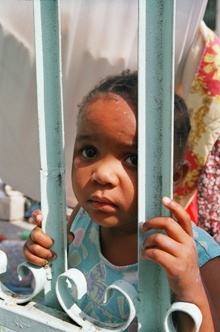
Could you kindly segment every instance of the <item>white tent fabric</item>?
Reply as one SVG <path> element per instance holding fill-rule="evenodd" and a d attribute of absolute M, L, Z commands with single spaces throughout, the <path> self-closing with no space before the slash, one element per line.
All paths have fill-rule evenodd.
<path fill-rule="evenodd" d="M 77 105 L 81 99 L 95 83 L 108 74 L 118 73 L 125 69 L 137 69 L 138 8 L 138 0 L 61 0 L 61 20 L 64 112 L 65 143 L 66 147 L 66 173 L 67 205 L 72 206 L 76 203 L 71 188 L 71 165 L 72 153 L 75 131 L 75 122 L 77 111 Z M 0 177 L 13 188 L 36 200 L 40 200 L 40 168 L 37 108 L 36 95 L 34 34 L 33 15 L 33 2 L 24 0 L 1 0 L 0 5 Z M 193 43 L 206 8 L 207 0 L 177 0 L 176 7 L 176 61 L 175 65 L 176 81 L 176 86 L 180 85 L 186 57 Z"/>

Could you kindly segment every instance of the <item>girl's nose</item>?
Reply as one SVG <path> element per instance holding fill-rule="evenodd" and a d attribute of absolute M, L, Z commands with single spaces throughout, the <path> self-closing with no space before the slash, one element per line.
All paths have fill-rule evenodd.
<path fill-rule="evenodd" d="M 118 170 L 116 165 L 112 163 L 103 163 L 98 165 L 97 165 L 96 169 L 93 172 L 91 177 L 91 181 L 95 183 L 97 183 L 101 185 L 107 185 L 116 186 L 118 183 Z"/>

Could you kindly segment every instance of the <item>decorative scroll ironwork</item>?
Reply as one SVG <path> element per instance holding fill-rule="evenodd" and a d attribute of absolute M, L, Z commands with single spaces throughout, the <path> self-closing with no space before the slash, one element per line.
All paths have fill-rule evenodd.
<path fill-rule="evenodd" d="M 130 310 L 128 319 L 124 323 L 118 324 L 109 324 L 94 319 L 83 312 L 76 303 L 78 299 L 81 299 L 87 292 L 87 284 L 85 276 L 79 270 L 72 268 L 60 275 L 56 282 L 56 295 L 61 306 L 71 319 L 84 329 L 82 331 L 93 332 L 98 331 L 109 332 L 113 331 L 117 332 L 126 330 L 136 315 L 136 308 L 138 301 L 138 294 L 134 287 L 128 283 L 122 280 L 117 281 L 107 288 L 104 301 L 106 302 L 114 290 L 118 290 L 127 300 Z M 28 302 L 31 300 L 44 289 L 46 283 L 46 279 L 51 277 L 51 272 L 49 267 L 37 267 L 28 263 L 23 263 L 18 266 L 18 273 L 20 280 L 31 272 L 34 278 L 34 285 L 33 292 L 27 295 L 17 294 L 6 287 L 0 281 L 0 298 L 8 302 L 19 304 L 23 304 Z M 195 332 L 198 332 L 202 321 L 202 316 L 200 311 L 195 305 L 190 303 L 176 302 L 170 308 L 167 312 L 163 323 L 165 332 L 172 332 L 176 331 L 172 322 L 172 313 L 176 311 L 181 311 L 186 313 L 191 316 L 195 323 Z M 7 266 L 7 259 L 6 254 L 2 251 L 0 251 L 0 274 L 6 272 Z"/>

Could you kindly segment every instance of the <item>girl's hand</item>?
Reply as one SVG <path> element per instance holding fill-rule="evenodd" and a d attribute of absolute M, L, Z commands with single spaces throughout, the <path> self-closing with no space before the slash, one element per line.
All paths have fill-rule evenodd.
<path fill-rule="evenodd" d="M 50 237 L 45 234 L 41 228 L 43 219 L 43 213 L 39 210 L 35 210 L 32 214 L 33 223 L 37 225 L 32 231 L 25 243 L 23 249 L 23 253 L 26 260 L 30 263 L 40 266 L 46 265 L 50 259 L 54 259 L 57 257 L 55 252 L 50 249 L 54 242 Z M 68 234 L 67 235 L 67 243 L 69 244 L 73 242 L 74 238 L 74 234 L 70 232 L 70 229 L 74 219 L 80 207 L 77 205 L 70 215 L 67 219 L 68 220 L 67 229 Z"/>
<path fill-rule="evenodd" d="M 39 210 L 35 210 L 32 214 L 33 222 L 37 225 L 32 231 L 25 243 L 23 249 L 23 253 L 26 260 L 31 263 L 40 266 L 46 265 L 47 264 L 49 259 L 55 259 L 56 257 L 56 253 L 50 249 L 54 242 L 50 237 L 45 234 L 41 228 L 43 217 L 42 212 Z"/>
<path fill-rule="evenodd" d="M 190 218 L 185 209 L 173 200 L 166 197 L 162 199 L 163 205 L 171 211 L 176 220 L 170 217 L 159 217 L 153 218 L 144 223 L 142 227 L 142 231 L 146 232 L 153 229 L 166 231 L 164 232 L 151 234 L 144 241 L 143 246 L 142 259 L 149 259 L 155 261 L 164 268 L 171 288 L 177 301 L 185 301 L 194 303 L 195 296 L 200 293 L 203 289 L 198 262 L 197 251 L 193 236 L 192 226 Z"/>

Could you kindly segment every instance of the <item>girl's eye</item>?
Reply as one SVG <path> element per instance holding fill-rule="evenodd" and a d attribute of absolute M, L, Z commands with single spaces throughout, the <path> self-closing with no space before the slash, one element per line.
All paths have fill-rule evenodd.
<path fill-rule="evenodd" d="M 90 147 L 85 147 L 87 148 L 82 149 L 82 153 L 83 157 L 88 158 L 94 158 L 96 155 L 96 150 L 94 148 Z"/>
<path fill-rule="evenodd" d="M 135 154 L 131 155 L 126 159 L 126 162 L 135 166 L 137 165 L 137 155 Z"/>

